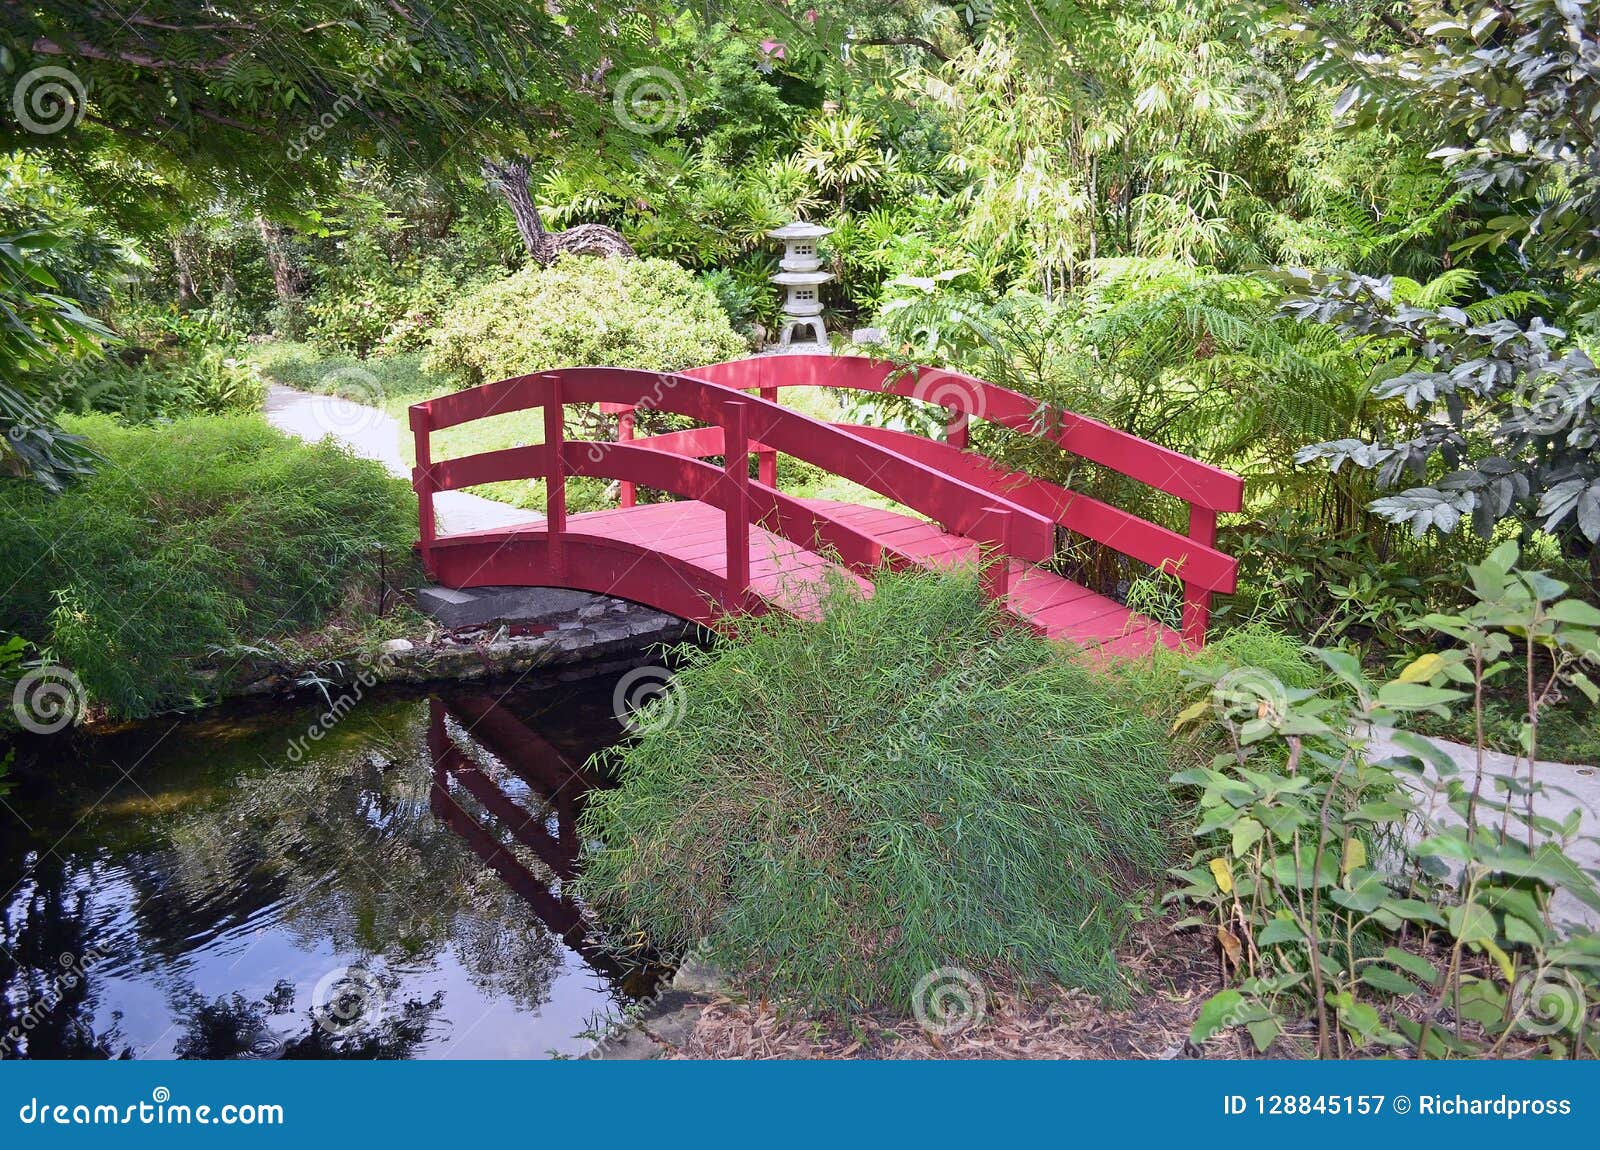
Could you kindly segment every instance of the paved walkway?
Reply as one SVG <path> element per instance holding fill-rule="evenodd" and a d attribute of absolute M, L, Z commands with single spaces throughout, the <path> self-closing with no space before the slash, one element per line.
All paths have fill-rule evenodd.
<path fill-rule="evenodd" d="M 331 437 L 360 457 L 375 460 L 397 477 L 410 481 L 410 469 L 401 458 L 399 446 L 402 430 L 398 422 L 382 410 L 335 397 L 306 393 L 273 383 L 270 387 L 263 411 L 269 423 L 287 433 L 312 442 Z M 543 520 L 540 514 L 461 491 L 437 492 L 434 505 L 441 530 L 453 533 L 496 529 Z"/>
<path fill-rule="evenodd" d="M 1580 836 L 1568 853 L 1583 868 L 1600 871 L 1600 768 L 1594 765 L 1539 762 L 1535 776 L 1548 790 L 1534 801 L 1537 814 L 1559 820 L 1576 810 L 1580 812 Z M 1492 779 L 1516 777 L 1525 783 L 1527 776 L 1526 764 L 1519 765 L 1511 755 L 1490 752 L 1485 755 L 1485 778 L 1482 794 L 1496 801 L 1504 801 L 1506 792 L 1496 786 Z M 1600 927 L 1600 914 L 1564 892 L 1557 895 L 1553 908 L 1557 920 L 1581 921 L 1592 927 Z M 1429 740 L 1448 754 L 1470 788 L 1476 768 L 1474 748 L 1440 739 Z M 1374 757 L 1400 753 L 1390 739 L 1380 733 L 1374 740 Z M 1434 812 L 1444 821 L 1457 821 L 1441 800 Z"/>

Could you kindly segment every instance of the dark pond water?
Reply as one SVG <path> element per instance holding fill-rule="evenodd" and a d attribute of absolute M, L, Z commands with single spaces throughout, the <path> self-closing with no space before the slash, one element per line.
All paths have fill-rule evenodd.
<path fill-rule="evenodd" d="M 585 1030 L 652 989 L 655 970 L 620 966 L 588 941 L 567 885 L 578 854 L 575 820 L 591 781 L 582 764 L 620 734 L 610 701 L 614 675 L 580 683 L 506 692 L 489 686 L 422 697 L 368 696 L 314 742 L 305 734 L 328 709 L 323 701 L 153 724 L 129 732 L 53 744 L 0 801 L 0 1057 L 264 1057 L 539 1058 L 586 1051 Z"/>

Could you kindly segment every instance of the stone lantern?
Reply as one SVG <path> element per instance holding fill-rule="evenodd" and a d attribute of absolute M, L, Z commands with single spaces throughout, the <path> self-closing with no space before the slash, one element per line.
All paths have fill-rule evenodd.
<path fill-rule="evenodd" d="M 779 341 L 780 346 L 788 346 L 796 328 L 810 328 L 817 343 L 825 344 L 827 339 L 818 287 L 834 278 L 831 274 L 820 270 L 821 262 L 818 252 L 818 239 L 831 233 L 832 229 L 801 220 L 797 220 L 766 234 L 784 242 L 785 250 L 778 273 L 772 277 L 772 282 L 787 289 L 782 311 L 783 325 Z"/>

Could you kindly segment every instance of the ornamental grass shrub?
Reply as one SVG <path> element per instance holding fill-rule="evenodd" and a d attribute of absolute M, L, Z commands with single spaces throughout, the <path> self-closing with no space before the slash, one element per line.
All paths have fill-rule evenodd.
<path fill-rule="evenodd" d="M 708 943 L 716 959 L 763 992 L 823 1008 L 907 1010 L 919 979 L 939 968 L 958 966 L 990 979 L 1054 979 L 1117 998 L 1124 989 L 1113 954 L 1138 897 L 1177 856 L 1168 839 L 1175 809 L 1166 780 L 1172 769 L 1166 731 L 1131 684 L 1087 670 L 1062 648 L 1004 625 L 972 577 L 912 573 L 881 576 L 869 601 L 841 587 L 829 595 L 821 622 L 769 617 L 742 622 L 739 639 L 686 655 L 670 691 L 637 716 L 638 736 L 607 754 L 621 786 L 592 796 L 583 818 L 590 851 L 581 883 L 584 894 L 618 931 L 670 949 Z M 1176 696 L 1177 672 L 1164 660 L 1144 667 L 1169 682 L 1162 703 Z"/>
<path fill-rule="evenodd" d="M 531 267 L 468 294 L 444 314 L 432 336 L 426 364 L 429 371 L 453 375 L 468 386 L 537 371 L 569 366 L 602 365 L 668 371 L 729 359 L 747 352 L 746 342 L 736 334 L 712 290 L 680 266 L 662 259 L 611 259 L 565 256 L 548 268 Z"/>
<path fill-rule="evenodd" d="M 79 676 L 91 702 L 118 716 L 135 717 L 184 703 L 214 690 L 216 678 L 196 672 L 209 662 L 224 676 L 230 661 L 214 659 L 214 650 L 298 634 L 321 625 L 374 579 L 382 547 L 391 570 L 405 567 L 415 530 L 415 510 L 405 484 L 389 476 L 374 462 L 355 458 L 327 441 L 312 445 L 288 438 L 254 416 L 198 417 L 158 426 L 124 427 L 103 416 L 68 420 L 68 429 L 85 435 L 106 460 L 93 475 L 56 498 L 22 480 L 0 481 L 0 627 L 26 639 Z"/>

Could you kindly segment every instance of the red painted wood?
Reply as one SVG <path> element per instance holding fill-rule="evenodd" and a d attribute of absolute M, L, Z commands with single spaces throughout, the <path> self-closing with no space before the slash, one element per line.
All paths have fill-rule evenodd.
<path fill-rule="evenodd" d="M 437 490 L 452 490 L 504 480 L 548 478 L 550 471 L 550 453 L 546 444 L 534 444 L 442 460 L 432 465 L 433 482 Z"/>
<path fill-rule="evenodd" d="M 634 409 L 629 406 L 617 412 L 617 441 L 624 443 L 634 440 Z M 626 508 L 634 506 L 636 502 L 636 486 L 632 482 L 622 481 L 619 485 L 619 503 L 621 507 Z M 601 409 L 604 413 L 610 405 L 602 404 Z"/>
<path fill-rule="evenodd" d="M 709 426 L 664 433 L 632 440 L 636 445 L 693 458 L 704 458 L 723 455 L 724 451 L 723 429 L 719 426 Z"/>
<path fill-rule="evenodd" d="M 757 445 L 756 450 L 758 461 L 758 481 L 769 488 L 776 488 L 778 484 L 777 477 L 777 451 L 763 445 Z M 778 392 L 776 388 L 762 387 L 759 392 L 761 400 L 773 404 L 778 404 Z"/>
<path fill-rule="evenodd" d="M 548 561 L 552 572 L 559 578 L 564 566 L 564 552 L 563 539 L 566 521 L 565 479 L 560 450 L 565 437 L 563 386 L 559 374 L 547 375 L 549 393 L 544 412 L 544 444 L 547 455 L 546 494 L 546 515 L 548 539 Z"/>
<path fill-rule="evenodd" d="M 1014 392 L 950 372 L 913 373 L 863 359 L 793 356 L 712 365 L 679 375 L 612 368 L 578 368 L 504 381 L 415 405 L 411 422 L 418 441 L 417 487 L 423 556 L 440 582 L 459 587 L 544 581 L 631 598 L 712 626 L 739 608 L 812 614 L 838 564 L 860 579 L 881 565 L 949 565 L 996 557 L 983 568 L 986 589 L 1038 632 L 1122 654 L 1180 642 L 1177 636 L 1116 603 L 1031 565 L 1052 555 L 1056 523 L 1181 576 L 1185 582 L 1184 638 L 1202 642 L 1212 590 L 1232 591 L 1238 564 L 1214 549 L 1217 506 L 1237 498 L 1238 477 L 1072 415 L 1047 433 L 1062 446 L 1192 501 L 1189 538 L 1100 502 L 962 450 L 967 415 L 1036 431 L 1037 405 Z M 887 391 L 943 405 L 954 414 L 944 443 L 885 429 L 828 425 L 773 402 L 779 387 L 811 385 Z M 431 492 L 499 480 L 545 476 L 550 499 L 548 524 L 438 538 L 431 520 Z M 427 440 L 431 429 L 540 404 L 546 408 L 546 443 L 431 463 Z M 948 529 L 896 512 L 833 502 L 796 500 L 774 490 L 777 451 L 812 462 L 944 524 Z M 623 509 L 565 517 L 565 474 L 615 477 L 625 493 Z M 593 403 L 618 416 L 618 443 L 564 442 L 564 403 Z M 640 407 L 670 411 L 702 421 L 707 427 L 633 440 L 633 412 Z M 683 496 L 688 502 L 636 506 L 630 497 L 637 483 Z M 748 453 L 756 451 L 761 482 L 749 481 Z M 720 470 L 699 460 L 722 454 Z"/>
<path fill-rule="evenodd" d="M 431 460 L 431 439 L 430 418 L 427 411 L 412 406 L 409 412 L 409 421 L 413 433 L 416 464 L 413 470 L 412 486 L 418 497 L 419 519 L 419 556 L 425 572 L 432 576 L 431 551 L 437 534 L 434 495 L 437 488 Z"/>
<path fill-rule="evenodd" d="M 726 577 L 730 593 L 741 602 L 750 580 L 749 551 L 750 540 L 749 459 L 746 429 L 745 403 L 734 401 L 726 404 L 724 409 L 725 471 L 728 495 L 724 511 L 726 526 Z"/>
<path fill-rule="evenodd" d="M 1242 508 L 1243 480 L 1238 476 L 1075 413 L 1059 413 L 1057 420 L 1041 422 L 1042 402 L 1005 388 L 955 372 L 928 368 L 911 368 L 863 357 L 794 355 L 740 360 L 690 369 L 683 373 L 728 387 L 773 387 L 815 386 L 895 394 L 950 406 L 961 404 L 972 417 L 1040 434 L 1064 449 L 1191 502 L 1222 512 L 1236 512 Z"/>
<path fill-rule="evenodd" d="M 983 532 L 983 508 L 997 501 L 995 495 L 795 411 L 754 397 L 746 397 L 748 437 L 776 450 L 804 459 L 923 513 L 965 534 Z M 628 403 L 671 411 L 708 423 L 720 423 L 722 408 L 733 396 L 727 388 L 711 387 L 692 377 L 614 368 L 572 368 L 559 373 L 564 401 L 582 403 Z M 509 405 L 529 396 L 545 402 L 550 396 L 550 384 L 538 377 L 523 377 L 514 389 L 493 384 L 424 402 L 436 421 L 441 417 L 433 405 L 448 403 L 443 416 L 458 423 L 476 408 L 490 408 L 497 413 L 512 409 Z M 1010 547 L 1016 557 L 1041 563 L 1053 553 L 1054 527 L 1045 517 L 1021 507 L 1013 507 Z"/>
<path fill-rule="evenodd" d="M 545 405 L 550 399 L 552 372 L 513 378 L 447 394 L 416 405 L 429 413 L 431 430 L 441 430 L 477 419 Z"/>
<path fill-rule="evenodd" d="M 1178 573 L 1184 580 L 1184 603 L 1182 613 L 1183 636 L 1186 642 L 1196 647 L 1203 646 L 1209 621 L 1211 597 L 1211 588 L 1194 577 L 1189 571 L 1180 569 Z M 1217 515 L 1215 511 L 1194 505 L 1190 512 L 1190 536 L 1198 545 L 1209 547 L 1214 544 L 1217 532 Z"/>
<path fill-rule="evenodd" d="M 992 507 L 987 510 L 996 522 L 994 534 L 998 539 L 998 546 L 991 548 L 982 548 L 980 576 L 986 597 L 1005 603 L 1010 589 L 1011 575 L 1010 563 L 1005 551 L 1009 525 L 1009 513 L 1004 507 Z"/>
<path fill-rule="evenodd" d="M 1177 575 L 1201 587 L 1229 595 L 1236 589 L 1237 560 L 1220 552 L 1201 538 L 1183 535 L 1137 517 L 1104 502 L 1020 472 L 1008 471 L 980 454 L 956 451 L 950 445 L 897 430 L 859 425 L 835 425 L 965 479 L 1052 518 L 1056 523 L 1145 563 Z"/>
<path fill-rule="evenodd" d="M 729 627 L 722 604 L 726 602 L 724 515 L 714 504 L 687 501 L 573 515 L 565 539 L 568 551 L 567 586 L 619 595 L 713 627 Z M 1038 633 L 1087 646 L 1120 642 L 1119 653 L 1153 644 L 1176 645 L 1177 636 L 1133 614 L 1124 606 L 1046 570 L 1012 560 L 1006 572 L 1006 607 Z M 749 609 L 757 612 L 772 608 L 808 617 L 814 614 L 830 573 L 840 569 L 822 556 L 755 527 L 751 532 Z M 452 586 L 492 585 L 530 581 L 527 573 L 542 571 L 542 533 L 536 526 L 445 537 L 438 548 L 442 582 Z M 979 547 L 972 540 L 943 534 L 937 527 L 888 510 L 809 500 L 809 513 L 836 523 L 854 511 L 853 527 L 895 537 L 899 552 L 910 557 L 921 546 L 943 545 L 940 565 L 979 562 Z M 870 582 L 857 576 L 855 585 L 870 595 Z M 693 461 L 676 460 L 691 467 L 718 470 Z M 751 499 L 759 499 L 762 487 L 751 484 Z"/>

